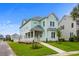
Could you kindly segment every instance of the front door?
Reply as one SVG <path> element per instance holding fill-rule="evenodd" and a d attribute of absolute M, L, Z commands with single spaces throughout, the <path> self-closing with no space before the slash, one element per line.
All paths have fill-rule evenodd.
<path fill-rule="evenodd" d="M 39 41 L 41 36 L 42 34 L 43 33 L 39 31 L 35 31 L 35 36 Z"/>

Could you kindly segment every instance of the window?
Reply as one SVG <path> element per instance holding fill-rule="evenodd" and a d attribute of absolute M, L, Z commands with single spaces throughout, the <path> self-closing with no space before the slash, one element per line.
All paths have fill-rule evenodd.
<path fill-rule="evenodd" d="M 79 20 L 78 21 L 77 19 L 76 24 L 79 25 Z"/>
<path fill-rule="evenodd" d="M 52 22 L 50 22 L 50 26 L 52 26 Z"/>
<path fill-rule="evenodd" d="M 43 26 L 45 26 L 45 21 L 43 21 Z"/>
<path fill-rule="evenodd" d="M 64 25 L 59 27 L 62 29 L 60 30 L 64 29 Z"/>
<path fill-rule="evenodd" d="M 54 23 L 53 21 L 53 25 L 54 27 Z"/>
<path fill-rule="evenodd" d="M 72 23 L 71 25 L 72 29 L 74 27 L 74 23 Z"/>
<path fill-rule="evenodd" d="M 27 39 L 27 32 L 25 35 Z"/>
<path fill-rule="evenodd" d="M 50 20 L 50 26 L 54 26 L 54 22 L 51 22 Z"/>
<path fill-rule="evenodd" d="M 51 38 L 55 38 L 55 32 L 51 32 Z"/>

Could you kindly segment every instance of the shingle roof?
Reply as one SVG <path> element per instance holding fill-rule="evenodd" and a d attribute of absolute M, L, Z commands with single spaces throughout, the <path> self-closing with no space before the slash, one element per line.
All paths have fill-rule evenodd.
<path fill-rule="evenodd" d="M 42 19 L 43 17 L 38 16 L 36 17 L 31 18 L 31 20 L 37 20 L 38 21 Z"/>
<path fill-rule="evenodd" d="M 20 28 L 23 27 L 26 23 L 29 22 L 30 20 L 40 21 L 41 19 L 45 17 L 40 17 L 40 16 L 33 17 L 27 20 L 25 20 L 23 21 L 22 24 Z M 24 21 L 25 21 L 25 22 Z M 24 22 L 24 23 L 23 23 Z"/>
<path fill-rule="evenodd" d="M 31 31 L 34 30 L 41 31 L 45 30 L 39 25 L 35 26 L 35 27 L 31 29 Z"/>
<path fill-rule="evenodd" d="M 54 13 L 50 13 L 48 17 L 51 15 L 55 16 L 55 17 L 58 22 L 58 18 Z"/>
<path fill-rule="evenodd" d="M 58 19 L 54 13 L 53 13 L 49 14 L 50 15 L 48 16 L 46 17 L 41 17 L 39 16 L 33 17 L 27 20 L 23 20 L 26 22 L 22 23 L 22 24 L 20 28 L 24 26 L 25 24 L 31 20 L 40 21 L 46 18 L 47 18 L 51 15 L 54 15 L 55 16 L 57 21 L 58 21 Z"/>

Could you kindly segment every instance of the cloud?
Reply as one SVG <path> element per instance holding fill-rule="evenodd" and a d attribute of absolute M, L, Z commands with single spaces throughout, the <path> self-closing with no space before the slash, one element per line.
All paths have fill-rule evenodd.
<path fill-rule="evenodd" d="M 12 22 L 9 20 L 7 20 L 7 24 L 10 24 Z"/>
<path fill-rule="evenodd" d="M 7 34 L 11 34 L 18 33 L 19 35 L 19 24 L 12 24 L 11 21 L 7 21 L 6 23 L 0 24 L 0 34 L 7 35 Z"/>

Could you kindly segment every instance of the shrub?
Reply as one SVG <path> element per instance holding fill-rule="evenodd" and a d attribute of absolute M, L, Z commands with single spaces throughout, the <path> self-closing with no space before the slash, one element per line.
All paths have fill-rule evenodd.
<path fill-rule="evenodd" d="M 77 39 L 79 42 L 79 37 Z"/>
<path fill-rule="evenodd" d="M 60 38 L 59 41 L 60 42 L 65 42 L 65 39 L 64 38 Z"/>
<path fill-rule="evenodd" d="M 13 42 L 13 40 L 10 41 Z"/>
<path fill-rule="evenodd" d="M 34 41 L 33 39 L 32 48 L 35 49 L 41 48 L 40 44 L 38 42 L 34 42 Z"/>
<path fill-rule="evenodd" d="M 79 37 L 77 35 L 75 38 L 75 41 L 79 41 Z"/>
<path fill-rule="evenodd" d="M 79 37 L 74 35 L 75 36 L 70 37 L 69 40 L 70 42 L 79 41 Z"/>
<path fill-rule="evenodd" d="M 75 41 L 74 40 L 74 38 L 70 37 L 69 40 L 71 42 Z"/>

